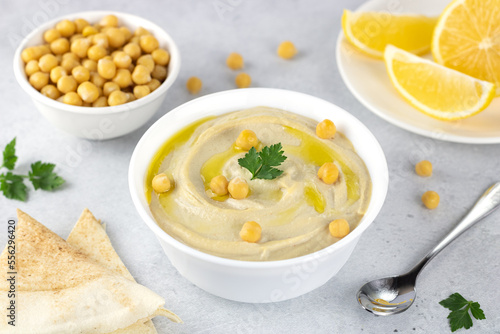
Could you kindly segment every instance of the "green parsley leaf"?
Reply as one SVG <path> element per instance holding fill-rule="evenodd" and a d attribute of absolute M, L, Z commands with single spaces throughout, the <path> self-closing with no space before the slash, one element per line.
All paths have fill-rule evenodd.
<path fill-rule="evenodd" d="M 36 191 L 38 189 L 49 190 L 53 190 L 65 183 L 65 180 L 53 172 L 55 165 L 51 163 L 44 163 L 40 161 L 31 164 L 31 170 L 29 173 L 29 178 L 33 185 Z"/>
<path fill-rule="evenodd" d="M 280 143 L 264 147 L 259 153 L 253 146 L 244 157 L 239 159 L 238 162 L 240 166 L 249 170 L 252 174 L 252 179 L 265 179 L 269 180 L 274 179 L 283 174 L 283 171 L 273 167 L 281 165 L 281 163 L 285 161 L 287 157 L 283 155 L 282 145 Z"/>
<path fill-rule="evenodd" d="M 4 167 L 10 170 L 13 170 L 15 166 L 16 160 L 17 162 L 17 157 L 15 153 L 16 138 L 14 138 L 11 142 L 7 144 L 3 152 L 3 162 L 1 167 Z"/>
<path fill-rule="evenodd" d="M 450 309 L 452 311 L 458 310 L 462 308 L 468 304 L 468 301 L 462 296 L 458 293 L 451 294 L 447 299 L 440 301 L 439 304 L 446 308 Z"/>
<path fill-rule="evenodd" d="M 27 188 L 24 183 L 24 179 L 21 175 L 16 175 L 8 171 L 7 174 L 0 174 L 0 190 L 4 195 L 6 197 L 10 199 L 14 199 L 22 201 L 26 201 L 27 195 Z"/>
<path fill-rule="evenodd" d="M 486 319 L 484 313 L 481 309 L 479 303 L 471 301 L 468 301 L 462 296 L 458 293 L 454 293 L 447 298 L 439 302 L 439 304 L 451 310 L 450 314 L 448 316 L 450 327 L 452 332 L 462 328 L 468 329 L 473 326 L 473 322 L 471 317 L 469 313 L 469 309 L 474 317 L 478 320 Z"/>

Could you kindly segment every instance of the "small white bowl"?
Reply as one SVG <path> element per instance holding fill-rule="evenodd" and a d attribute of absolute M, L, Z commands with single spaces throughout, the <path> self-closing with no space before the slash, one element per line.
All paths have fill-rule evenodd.
<path fill-rule="evenodd" d="M 130 133 L 145 124 L 155 113 L 160 107 L 166 95 L 167 91 L 176 79 L 180 69 L 180 54 L 174 41 L 162 28 L 148 20 L 131 14 L 107 11 L 90 11 L 76 13 L 57 18 L 40 26 L 25 37 L 17 49 L 14 56 L 14 72 L 16 79 L 25 92 L 30 96 L 37 108 L 45 118 L 58 128 L 70 134 L 83 138 L 97 140 L 110 139 Z M 168 50 L 170 54 L 170 60 L 167 79 L 154 91 L 145 97 L 122 105 L 97 108 L 68 105 L 46 97 L 30 85 L 24 70 L 25 65 L 21 57 L 21 52 L 27 47 L 44 44 L 43 33 L 47 30 L 54 27 L 56 23 L 63 19 L 73 20 L 79 18 L 83 18 L 92 24 L 97 22 L 103 17 L 112 13 L 118 17 L 120 25 L 124 25 L 133 31 L 140 26 L 146 28 L 158 39 L 161 48 Z"/>
<path fill-rule="evenodd" d="M 377 140 L 363 124 L 349 113 L 333 104 L 315 97 L 296 92 L 275 89 L 257 88 L 226 91 L 201 97 L 177 107 L 158 120 L 142 137 L 134 150 L 129 167 L 129 184 L 131 196 L 139 214 L 156 236 L 169 259 L 182 275 L 197 286 L 217 296 L 236 301 L 256 303 L 282 301 L 302 295 L 321 286 L 336 274 L 346 262 L 351 254 L 361 235 L 373 221 L 384 203 L 388 186 L 388 169 L 384 154 Z M 334 120 L 338 130 L 343 133 L 350 139 L 358 154 L 364 161 L 369 171 L 373 185 L 371 201 L 364 217 L 353 231 L 335 244 L 314 253 L 299 257 L 280 261 L 256 262 L 227 259 L 204 253 L 179 242 L 162 230 L 157 224 L 150 211 L 145 195 L 145 179 L 148 167 L 155 154 L 165 141 L 185 126 L 203 117 L 249 108 L 258 106 L 267 106 L 282 109 L 320 121 L 326 118 Z"/>

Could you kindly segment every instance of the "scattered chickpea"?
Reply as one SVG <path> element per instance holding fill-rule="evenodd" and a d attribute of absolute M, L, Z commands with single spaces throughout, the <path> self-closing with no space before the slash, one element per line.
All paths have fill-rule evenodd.
<path fill-rule="evenodd" d="M 321 138 L 324 139 L 329 139 L 334 138 L 334 137 L 336 133 L 336 127 L 334 123 L 330 120 L 326 119 L 317 124 L 316 131 L 316 135 Z"/>
<path fill-rule="evenodd" d="M 297 51 L 293 43 L 289 41 L 283 41 L 279 46 L 277 50 L 277 54 L 282 58 L 286 59 L 290 59 L 294 57 L 297 53 Z"/>
<path fill-rule="evenodd" d="M 232 53 L 227 57 L 226 62 L 227 65 L 230 69 L 235 70 L 242 69 L 244 66 L 244 61 L 242 56 L 238 53 Z"/>
<path fill-rule="evenodd" d="M 423 204 L 429 209 L 435 209 L 439 205 L 440 199 L 440 198 L 437 192 L 432 191 L 428 191 L 423 194 L 422 199 Z"/>
<path fill-rule="evenodd" d="M 49 80 L 49 76 L 47 73 L 41 72 L 35 72 L 29 77 L 29 81 L 30 83 L 35 89 L 40 90 L 45 86 L 47 85 Z"/>
<path fill-rule="evenodd" d="M 237 199 L 243 199 L 247 197 L 249 193 L 249 187 L 245 180 L 242 179 L 238 177 L 231 180 L 228 185 L 228 190 L 232 198 Z"/>
<path fill-rule="evenodd" d="M 164 193 L 170 190 L 171 186 L 171 184 L 170 180 L 166 174 L 162 173 L 160 173 L 153 178 L 152 183 L 153 190 L 157 193 Z"/>
<path fill-rule="evenodd" d="M 317 175 L 320 180 L 329 185 L 334 183 L 338 180 L 339 172 L 338 168 L 334 163 L 330 162 L 325 162 L 319 169 Z"/>
<path fill-rule="evenodd" d="M 170 58 L 170 54 L 164 49 L 160 49 L 162 48 L 158 49 L 157 49 L 152 52 L 152 57 L 156 64 L 164 66 L 168 65 Z"/>
<path fill-rule="evenodd" d="M 60 97 L 60 93 L 59 91 L 54 85 L 48 84 L 41 89 L 41 93 L 46 96 L 50 98 L 55 100 L 59 98 Z"/>
<path fill-rule="evenodd" d="M 149 87 L 146 85 L 138 85 L 134 87 L 133 92 L 134 96 L 138 99 L 139 99 L 147 95 L 151 92 Z"/>
<path fill-rule="evenodd" d="M 238 136 L 235 142 L 235 143 L 237 147 L 246 151 L 250 150 L 253 147 L 257 147 L 259 141 L 256 134 L 251 130 L 243 130 Z"/>
<path fill-rule="evenodd" d="M 83 102 L 79 95 L 75 92 L 70 92 L 62 96 L 62 102 L 71 105 L 78 106 L 82 106 L 83 104 Z"/>
<path fill-rule="evenodd" d="M 241 229 L 239 234 L 242 240 L 247 242 L 254 243 L 258 242 L 259 241 L 261 237 L 262 229 L 260 225 L 257 222 L 253 221 L 247 221 L 249 222 L 245 222 Z"/>
<path fill-rule="evenodd" d="M 432 175 L 433 168 L 432 163 L 426 160 L 425 160 L 418 162 L 415 167 L 415 172 L 416 170 L 417 175 L 424 177 L 428 177 Z"/>
<path fill-rule="evenodd" d="M 344 219 L 336 219 L 332 221 L 331 221 L 329 225 L 329 230 L 331 235 L 336 238 L 342 238 L 349 234 L 350 231 L 350 227 L 348 222 Z"/>
<path fill-rule="evenodd" d="M 202 88 L 202 81 L 197 77 L 190 77 L 186 83 L 186 87 L 188 91 L 192 94 L 197 94 Z"/>
<path fill-rule="evenodd" d="M 64 94 L 66 94 L 70 92 L 75 92 L 77 88 L 77 82 L 73 76 L 62 76 L 57 82 L 57 86 L 58 90 Z"/>
<path fill-rule="evenodd" d="M 246 73 L 240 73 L 236 76 L 235 80 L 236 86 L 239 88 L 248 88 L 251 84 L 251 76 Z"/>
<path fill-rule="evenodd" d="M 228 182 L 225 176 L 223 175 L 218 175 L 213 178 L 210 182 L 210 188 L 214 194 L 218 196 L 222 196 L 227 194 L 228 192 Z"/>
<path fill-rule="evenodd" d="M 127 102 L 128 102 L 128 97 L 126 93 L 121 91 L 113 91 L 108 97 L 108 102 L 109 106 L 114 106 L 123 104 Z"/>

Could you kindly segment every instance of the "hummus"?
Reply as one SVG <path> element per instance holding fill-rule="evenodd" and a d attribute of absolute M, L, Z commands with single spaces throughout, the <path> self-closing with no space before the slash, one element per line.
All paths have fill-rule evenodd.
<path fill-rule="evenodd" d="M 287 259 L 308 254 L 324 248 L 339 240 L 329 233 L 328 225 L 332 220 L 341 218 L 348 221 L 351 231 L 357 226 L 368 207 L 371 193 L 371 182 L 369 173 L 363 161 L 356 153 L 350 141 L 342 134 L 337 132 L 334 139 L 320 139 L 315 133 L 317 121 L 285 111 L 266 107 L 257 107 L 200 120 L 183 129 L 167 141 L 159 150 L 151 163 L 146 179 L 146 195 L 150 203 L 150 209 L 159 226 L 174 238 L 200 251 L 222 257 L 241 260 L 262 261 Z M 251 179 L 251 173 L 238 164 L 238 159 L 243 157 L 247 152 L 237 148 L 234 143 L 240 132 L 246 129 L 254 131 L 263 146 L 281 143 L 287 158 L 279 168 L 285 172 L 274 180 Z M 250 187 L 250 194 L 247 198 L 238 200 L 227 196 L 217 196 L 211 192 L 209 185 L 212 178 L 221 174 L 230 180 L 236 177 L 244 179 Z M 262 236 L 258 243 L 243 242 L 239 235 L 240 230 L 245 221 L 256 221 L 262 228 Z M 324 162 L 334 162 L 340 171 L 338 181 L 332 185 L 324 184 L 317 176 L 318 169 Z M 151 189 L 152 178 L 159 173 L 166 173 L 173 182 L 172 190 L 159 195 Z"/>

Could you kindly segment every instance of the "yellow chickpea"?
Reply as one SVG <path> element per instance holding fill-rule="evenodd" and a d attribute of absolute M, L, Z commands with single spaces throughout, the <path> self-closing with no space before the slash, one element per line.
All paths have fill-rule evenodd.
<path fill-rule="evenodd" d="M 37 60 L 43 55 L 50 52 L 51 51 L 43 53 L 43 49 L 38 46 L 32 46 L 34 47 L 29 47 L 25 49 L 21 52 L 21 57 L 24 62 L 27 63 L 32 60 Z"/>
<path fill-rule="evenodd" d="M 118 25 L 118 20 L 117 16 L 110 14 L 111 15 L 107 15 L 101 19 L 99 23 L 101 26 L 110 27 L 117 27 Z"/>
<path fill-rule="evenodd" d="M 28 77 L 32 75 L 32 74 L 41 70 L 40 68 L 37 60 L 30 60 L 25 66 L 25 72 Z"/>
<path fill-rule="evenodd" d="M 108 98 L 104 96 L 100 96 L 97 100 L 92 103 L 92 107 L 104 107 L 108 106 L 107 99 Z"/>
<path fill-rule="evenodd" d="M 68 37 L 74 34 L 76 30 L 76 27 L 74 23 L 68 20 L 63 20 L 57 23 L 55 28 L 60 32 L 61 36 L 66 37 Z"/>
<path fill-rule="evenodd" d="M 140 46 L 143 51 L 147 53 L 151 53 L 155 50 L 159 48 L 159 43 L 157 39 L 154 36 L 150 35 L 144 35 L 140 37 L 139 42 Z"/>
<path fill-rule="evenodd" d="M 74 67 L 71 72 L 72 76 L 74 77 L 78 84 L 80 84 L 90 79 L 90 71 L 86 68 L 80 65 L 75 67 Z"/>
<path fill-rule="evenodd" d="M 83 104 L 83 102 L 80 96 L 75 92 L 69 92 L 63 96 L 62 97 L 62 102 L 66 104 L 78 106 L 82 106 Z"/>
<path fill-rule="evenodd" d="M 77 87 L 77 82 L 73 76 L 63 76 L 58 80 L 57 85 L 58 90 L 64 94 L 66 94 L 70 92 L 75 92 Z"/>
<path fill-rule="evenodd" d="M 251 130 L 243 130 L 238 136 L 235 142 L 236 146 L 241 149 L 247 151 L 251 149 L 253 147 L 257 148 L 259 141 L 256 134 Z"/>
<path fill-rule="evenodd" d="M 82 33 L 83 36 L 86 37 L 94 35 L 98 33 L 98 31 L 95 27 L 91 26 L 87 26 L 83 28 Z"/>
<path fill-rule="evenodd" d="M 46 54 L 41 57 L 38 62 L 38 65 L 43 72 L 49 73 L 52 69 L 58 65 L 58 61 L 56 57 L 52 54 Z"/>
<path fill-rule="evenodd" d="M 197 94 L 202 88 L 202 81 L 197 77 L 193 77 L 195 76 L 191 77 L 190 77 L 187 82 L 186 85 L 187 90 L 192 94 Z"/>
<path fill-rule="evenodd" d="M 69 73 L 61 66 L 57 66 L 52 69 L 50 73 L 50 77 L 51 81 L 55 84 L 57 84 L 58 80 L 62 77 L 67 75 Z"/>
<path fill-rule="evenodd" d="M 336 238 L 342 238 L 349 234 L 350 231 L 350 227 L 348 222 L 344 219 L 336 219 L 332 221 L 331 221 L 329 225 L 329 230 L 331 235 Z"/>
<path fill-rule="evenodd" d="M 90 81 L 95 85 L 102 88 L 106 81 L 105 79 L 101 77 L 98 73 L 94 72 L 91 72 L 90 77 Z"/>
<path fill-rule="evenodd" d="M 132 34 L 130 30 L 126 27 L 123 26 L 118 29 L 122 32 L 122 33 L 125 39 L 125 43 L 126 42 L 132 37 Z"/>
<path fill-rule="evenodd" d="M 162 173 L 160 173 L 153 178 L 152 183 L 153 190 L 157 193 L 164 193 L 170 190 L 171 186 L 171 182 L 169 178 L 166 174 Z"/>
<path fill-rule="evenodd" d="M 114 54 L 113 58 L 114 64 L 115 62 L 116 67 L 120 68 L 124 68 L 126 69 L 130 66 L 132 62 L 132 58 L 126 53 L 123 51 L 119 51 Z"/>
<path fill-rule="evenodd" d="M 247 242 L 254 243 L 258 242 L 259 241 L 261 237 L 262 229 L 260 225 L 257 222 L 253 221 L 249 221 L 245 222 L 241 229 L 239 234 L 242 240 Z"/>
<path fill-rule="evenodd" d="M 336 127 L 334 123 L 330 120 L 326 119 L 317 124 L 316 131 L 316 135 L 320 138 L 325 139 L 329 139 L 334 138 L 334 137 L 336 133 Z"/>
<path fill-rule="evenodd" d="M 248 88 L 251 84 L 251 76 L 246 73 L 239 73 L 236 77 L 235 79 L 235 83 L 238 88 Z"/>
<path fill-rule="evenodd" d="M 116 74 L 112 81 L 119 85 L 120 88 L 125 88 L 131 85 L 132 85 L 133 81 L 132 80 L 132 76 L 129 70 L 125 69 L 118 69 Z"/>
<path fill-rule="evenodd" d="M 167 75 L 167 68 L 164 66 L 159 65 L 155 65 L 155 66 L 152 72 L 151 71 L 151 76 L 156 79 L 160 81 L 162 81 L 166 79 Z"/>
<path fill-rule="evenodd" d="M 116 83 L 112 81 L 110 81 L 105 83 L 102 89 L 103 91 L 103 95 L 107 97 L 108 96 L 114 91 L 120 90 L 120 86 Z"/>
<path fill-rule="evenodd" d="M 80 62 L 70 57 L 67 58 L 62 60 L 61 63 L 61 67 L 62 67 L 69 73 L 76 67 L 80 65 Z"/>
<path fill-rule="evenodd" d="M 85 27 L 90 26 L 89 22 L 86 20 L 82 18 L 76 18 L 74 22 L 76 30 L 77 33 L 80 34 L 82 33 Z"/>
<path fill-rule="evenodd" d="M 151 54 L 155 63 L 159 65 L 165 66 L 168 65 L 170 59 L 170 55 L 168 51 L 164 49 L 159 48 L 159 49 L 154 50 Z"/>
<path fill-rule="evenodd" d="M 150 35 L 150 32 L 146 29 L 142 27 L 139 27 L 135 30 L 134 35 L 135 36 Z"/>
<path fill-rule="evenodd" d="M 136 66 L 137 65 L 141 65 L 145 66 L 151 73 L 154 69 L 155 65 L 155 63 L 151 55 L 147 54 L 148 55 L 144 55 L 138 58 Z"/>
<path fill-rule="evenodd" d="M 435 209 L 439 205 L 440 199 L 440 198 L 437 192 L 432 191 L 428 191 L 423 194 L 422 199 L 423 204 L 429 209 Z"/>
<path fill-rule="evenodd" d="M 114 27 L 110 27 L 110 28 L 106 30 L 106 35 L 108 36 L 109 44 L 110 46 L 114 48 L 118 48 L 122 47 L 125 43 L 125 37 L 123 33 L 120 29 Z"/>
<path fill-rule="evenodd" d="M 230 69 L 235 70 L 242 69 L 244 66 L 244 61 L 242 56 L 238 53 L 232 53 L 227 57 L 226 62 L 227 65 Z"/>
<path fill-rule="evenodd" d="M 107 51 L 106 48 L 100 45 L 94 45 L 90 47 L 87 52 L 87 57 L 92 60 L 97 61 L 107 55 Z"/>
<path fill-rule="evenodd" d="M 113 78 L 116 74 L 116 66 L 112 60 L 108 59 L 100 59 L 98 62 L 98 72 L 100 76 L 108 80 Z"/>
<path fill-rule="evenodd" d="M 60 97 L 60 93 L 56 87 L 54 85 L 48 84 L 41 89 L 41 93 L 46 96 L 50 98 L 55 100 L 59 98 Z"/>
<path fill-rule="evenodd" d="M 82 83 L 78 86 L 77 91 L 78 94 L 84 102 L 91 103 L 95 102 L 99 97 L 99 91 L 97 86 L 96 86 L 92 83 L 88 81 Z"/>
<path fill-rule="evenodd" d="M 288 41 L 283 41 L 279 46 L 277 50 L 277 53 L 281 58 L 286 59 L 290 59 L 294 57 L 297 53 L 297 50 L 292 42 Z"/>
<path fill-rule="evenodd" d="M 334 163 L 330 162 L 325 162 L 319 169 L 317 175 L 320 180 L 329 185 L 334 183 L 338 180 L 339 172 L 338 168 Z"/>
<path fill-rule="evenodd" d="M 123 104 L 127 102 L 128 102 L 128 97 L 126 93 L 121 91 L 113 91 L 108 97 L 108 103 L 110 106 L 114 106 Z"/>
<path fill-rule="evenodd" d="M 62 60 L 66 60 L 68 59 L 78 61 L 81 59 L 74 53 L 70 52 L 67 52 L 62 55 Z"/>
<path fill-rule="evenodd" d="M 227 194 L 228 192 L 228 184 L 229 184 L 225 176 L 223 175 L 218 175 L 213 178 L 210 182 L 210 188 L 215 195 L 219 196 L 223 196 Z"/>
<path fill-rule="evenodd" d="M 55 40 L 61 37 L 61 35 L 59 31 L 57 29 L 53 28 L 46 31 L 45 30 L 44 37 L 45 42 L 49 43 L 49 44 L 53 42 Z"/>
<path fill-rule="evenodd" d="M 134 72 L 132 74 L 132 79 L 134 83 L 138 85 L 142 85 L 147 84 L 150 80 L 151 82 L 151 75 L 149 70 L 143 65 L 138 65 L 134 68 Z"/>
<path fill-rule="evenodd" d="M 146 85 L 138 85 L 134 87 L 133 92 L 134 95 L 136 99 L 139 99 L 147 95 L 151 92 L 149 87 Z"/>
<path fill-rule="evenodd" d="M 70 48 L 70 44 L 67 38 L 62 37 L 60 38 L 59 38 L 50 43 L 50 50 L 55 54 L 62 54 L 68 52 Z"/>
<path fill-rule="evenodd" d="M 246 181 L 238 177 L 231 180 L 228 185 L 228 190 L 232 198 L 237 199 L 243 199 L 247 197 L 249 193 L 249 187 Z"/>
<path fill-rule="evenodd" d="M 131 43 L 135 43 L 135 44 L 139 45 L 140 40 L 140 36 L 134 36 L 128 41 Z"/>
<path fill-rule="evenodd" d="M 152 79 L 147 85 L 149 88 L 151 92 L 152 92 L 158 88 L 159 86 L 160 88 L 161 83 L 160 81 L 156 79 Z"/>
<path fill-rule="evenodd" d="M 107 34 L 100 32 L 102 33 L 98 33 L 92 36 L 92 44 L 95 45 L 99 45 L 103 47 L 104 48 L 108 48 L 110 44 L 109 42 L 109 38 Z"/>
<path fill-rule="evenodd" d="M 84 38 L 83 38 L 75 40 L 71 43 L 71 47 L 70 48 L 71 52 L 75 54 L 80 58 L 84 58 L 87 56 L 87 52 L 91 44 L 89 40 Z"/>
<path fill-rule="evenodd" d="M 416 170 L 417 175 L 424 177 L 428 177 L 432 175 L 433 169 L 432 163 L 426 160 L 425 160 L 418 162 L 415 167 L 415 172 Z"/>
<path fill-rule="evenodd" d="M 49 76 L 47 73 L 41 72 L 35 72 L 29 77 L 29 81 L 30 83 L 35 89 L 40 90 L 45 86 L 47 85 L 49 80 Z"/>
<path fill-rule="evenodd" d="M 133 59 L 131 60 L 136 60 L 140 57 L 142 52 L 140 46 L 136 43 L 128 43 L 123 47 L 123 51 L 127 54 Z"/>
<path fill-rule="evenodd" d="M 84 59 L 82 62 L 82 66 L 89 70 L 91 72 L 97 72 L 97 62 L 93 60 L 89 59 Z"/>
<path fill-rule="evenodd" d="M 76 34 L 72 36 L 71 36 L 69 40 L 70 44 L 70 45 L 75 41 L 79 39 L 84 39 L 90 42 L 87 38 L 83 37 L 84 36 L 80 34 Z"/>

